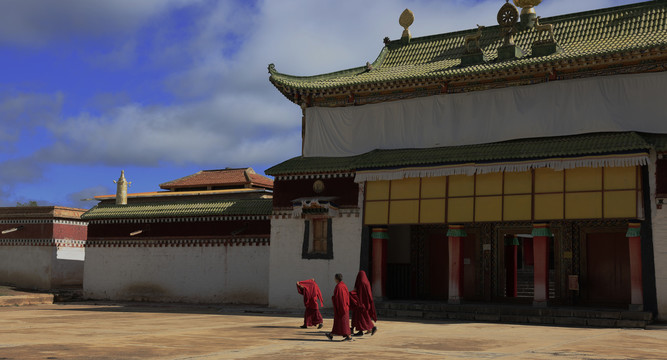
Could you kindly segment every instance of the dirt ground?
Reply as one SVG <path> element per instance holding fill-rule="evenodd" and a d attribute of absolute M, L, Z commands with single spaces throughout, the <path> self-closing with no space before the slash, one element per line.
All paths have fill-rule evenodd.
<path fill-rule="evenodd" d="M 654 326 L 648 330 L 574 328 L 546 326 L 512 325 L 464 322 L 423 322 L 379 321 L 376 336 L 367 335 L 350 342 L 330 341 L 323 334 L 331 328 L 332 320 L 325 316 L 325 326 L 322 330 L 297 328 L 303 320 L 296 314 L 257 308 L 127 304 L 70 304 L 0 307 L 0 359 L 291 359 L 295 358 L 328 359 L 364 358 L 373 359 L 549 359 L 667 359 L 667 326 Z"/>

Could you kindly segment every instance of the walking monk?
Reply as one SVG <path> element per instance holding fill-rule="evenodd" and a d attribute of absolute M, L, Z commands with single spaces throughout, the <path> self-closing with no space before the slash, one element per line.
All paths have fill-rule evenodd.
<path fill-rule="evenodd" d="M 323 299 L 319 288 L 314 279 L 299 281 L 296 283 L 298 292 L 303 295 L 304 304 L 305 306 L 304 323 L 300 328 L 306 328 L 310 326 L 318 326 L 318 329 L 322 328 L 323 324 L 323 319 L 318 307 L 318 300 L 321 306 L 323 306 Z"/>
<path fill-rule="evenodd" d="M 332 331 L 325 334 L 331 341 L 334 335 L 344 336 L 344 341 L 351 340 L 350 333 L 351 335 L 349 319 L 349 292 L 346 285 L 342 280 L 343 279 L 342 274 L 339 273 L 335 275 L 335 280 L 337 284 L 334 290 L 334 294 L 332 298 L 334 311 L 334 319 Z"/>
<path fill-rule="evenodd" d="M 352 323 L 352 328 L 358 331 L 354 336 L 363 336 L 364 332 L 374 335 L 377 330 L 377 328 L 372 321 L 377 321 L 376 312 L 372 293 L 370 283 L 367 278 L 365 271 L 361 270 L 358 274 L 355 283 L 355 288 L 350 294 L 350 298 L 353 306 Z"/>

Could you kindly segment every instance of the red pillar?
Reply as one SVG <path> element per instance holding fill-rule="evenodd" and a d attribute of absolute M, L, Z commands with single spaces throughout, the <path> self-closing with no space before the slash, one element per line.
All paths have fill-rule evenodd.
<path fill-rule="evenodd" d="M 643 311 L 643 296 L 642 273 L 641 245 L 640 230 L 640 223 L 630 223 L 626 235 L 629 242 L 630 277 L 631 283 L 631 304 L 629 305 L 629 309 L 635 311 Z"/>
<path fill-rule="evenodd" d="M 462 225 L 450 225 L 447 234 L 448 238 L 449 262 L 448 298 L 448 302 L 454 304 L 459 304 L 463 295 L 463 258 L 462 239 L 467 236 Z"/>
<path fill-rule="evenodd" d="M 519 242 L 517 238 L 512 238 L 512 240 L 507 243 L 505 247 L 505 257 L 506 279 L 506 297 L 517 297 L 517 260 L 518 246 Z"/>
<path fill-rule="evenodd" d="M 532 232 L 533 238 L 534 268 L 534 299 L 533 306 L 546 307 L 547 305 L 549 293 L 549 239 L 553 236 L 549 228 L 548 224 L 534 224 Z"/>
<path fill-rule="evenodd" d="M 386 295 L 385 291 L 386 285 L 386 272 L 387 244 L 388 234 L 386 228 L 373 228 L 371 236 L 372 240 L 372 278 L 371 282 L 373 295 L 376 298 L 384 298 Z"/>

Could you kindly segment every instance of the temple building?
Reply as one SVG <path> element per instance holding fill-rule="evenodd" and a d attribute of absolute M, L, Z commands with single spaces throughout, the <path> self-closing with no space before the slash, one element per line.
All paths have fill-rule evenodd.
<path fill-rule="evenodd" d="M 117 182 L 117 195 L 98 196 L 99 203 L 82 216 L 89 224 L 83 285 L 84 297 L 91 299 L 205 303 L 235 303 L 266 304 L 268 300 L 268 278 L 270 221 L 273 183 L 271 179 L 257 174 L 250 168 L 236 169 L 208 170 L 161 184 L 162 191 L 127 194 L 129 183 L 122 172 Z"/>
<path fill-rule="evenodd" d="M 538 16 L 540 0 L 516 0 L 502 5 L 496 19 L 472 18 L 471 23 L 489 23 L 474 29 L 414 38 L 409 28 L 416 16 L 408 9 L 399 18 L 403 36 L 394 40 L 386 39 L 377 59 L 363 66 L 315 76 L 294 76 L 280 73 L 269 64 L 270 82 L 289 100 L 302 108 L 302 155 L 266 170 L 274 179 L 269 305 L 296 306 L 298 301 L 289 285 L 296 279 L 313 277 L 330 292 L 334 273 L 341 272 L 349 279 L 361 268 L 369 272 L 375 296 L 385 301 L 408 300 L 406 304 L 522 304 L 529 308 L 583 307 L 612 308 L 667 319 L 667 210 L 662 209 L 667 186 L 667 101 L 667 1 L 661 0 L 542 18 Z"/>
<path fill-rule="evenodd" d="M 18 206 L 0 208 L 0 284 L 11 285 L 22 289 L 55 290 L 78 288 L 82 287 L 85 253 L 84 249 L 87 237 L 87 222 L 81 220 L 81 215 L 87 210 L 57 206 Z"/>

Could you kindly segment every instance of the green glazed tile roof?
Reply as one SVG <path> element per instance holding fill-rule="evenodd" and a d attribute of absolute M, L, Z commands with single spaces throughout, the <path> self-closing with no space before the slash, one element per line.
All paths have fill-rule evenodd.
<path fill-rule="evenodd" d="M 520 30 L 515 37 L 515 43 L 527 53 L 522 59 L 502 62 L 497 61 L 497 50 L 503 43 L 499 26 L 487 26 L 479 43 L 488 62 L 482 64 L 463 67 L 459 66 L 464 47 L 464 36 L 475 33 L 477 29 L 416 38 L 405 44 L 399 39 L 385 45 L 369 72 L 365 66 L 316 76 L 294 76 L 278 73 L 273 65 L 268 66 L 274 85 L 295 89 L 316 90 L 409 79 L 452 78 L 524 66 L 528 66 L 595 55 L 602 55 L 654 48 L 664 48 L 667 44 L 667 0 L 655 0 L 641 3 L 540 19 L 542 24 L 554 24 L 555 39 L 562 49 L 561 53 L 540 57 L 532 57 L 531 46 L 538 40 L 545 39 L 547 35 L 543 32 L 539 37 L 534 29 Z"/>
<path fill-rule="evenodd" d="M 640 134 L 633 132 L 619 132 L 617 133 L 600 133 L 560 137 L 526 139 L 486 144 L 420 149 L 375 150 L 364 154 L 350 157 L 296 157 L 268 169 L 266 173 L 272 176 L 294 174 L 309 174 L 398 167 L 452 164 L 474 162 L 489 162 L 513 160 L 526 160 L 628 152 L 648 150 L 657 144 L 667 145 L 667 135 L 651 134 Z"/>
<path fill-rule="evenodd" d="M 656 151 L 661 152 L 667 152 L 667 136 L 656 134 L 644 134 L 645 139 L 649 142 Z"/>
<path fill-rule="evenodd" d="M 141 203 L 124 205 L 108 204 L 101 203 L 86 212 L 82 215 L 82 219 L 86 220 L 107 219 L 150 218 L 177 217 L 220 216 L 226 216 L 249 215 L 253 216 L 262 215 L 270 215 L 272 211 L 272 199 L 243 199 L 241 200 L 226 200 L 201 202 L 193 201 L 188 201 L 161 203 Z"/>

